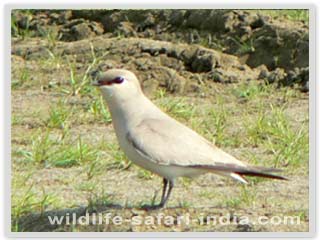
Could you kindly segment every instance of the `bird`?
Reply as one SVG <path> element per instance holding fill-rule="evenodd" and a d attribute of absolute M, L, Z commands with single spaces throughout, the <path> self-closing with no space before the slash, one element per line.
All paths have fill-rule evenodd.
<path fill-rule="evenodd" d="M 248 183 L 244 176 L 253 176 L 284 180 L 289 179 L 273 173 L 281 171 L 280 169 L 257 166 L 252 166 L 242 162 L 218 147 L 185 125 L 181 123 L 164 112 L 153 103 L 143 92 L 139 81 L 136 75 L 131 71 L 124 69 L 111 69 L 100 74 L 91 85 L 98 86 L 111 115 L 112 122 L 119 145 L 130 161 L 137 165 L 158 175 L 163 178 L 163 183 L 161 199 L 159 204 L 153 206 L 157 208 L 163 208 L 166 204 L 169 198 L 177 178 L 182 177 L 186 177 L 193 178 L 206 173 L 211 173 L 231 178 L 245 184 Z"/>

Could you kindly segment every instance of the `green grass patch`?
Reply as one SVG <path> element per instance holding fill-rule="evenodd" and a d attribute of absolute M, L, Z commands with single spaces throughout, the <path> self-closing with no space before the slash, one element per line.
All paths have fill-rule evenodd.
<path fill-rule="evenodd" d="M 65 101 L 62 100 L 57 103 L 58 104 L 53 105 L 50 107 L 49 116 L 47 120 L 45 121 L 45 125 L 50 128 L 58 128 L 62 129 L 67 128 L 70 123 L 68 120 L 73 113 L 73 109 L 68 106 Z"/>
<path fill-rule="evenodd" d="M 12 223 L 11 227 L 12 231 L 16 232 L 23 231 L 23 229 L 20 224 L 21 218 L 30 213 L 35 212 L 40 213 L 40 215 L 44 213 L 47 208 L 51 206 L 55 203 L 56 199 L 55 195 L 48 193 L 42 187 L 40 194 L 36 188 L 35 183 L 32 182 L 28 184 L 25 183 L 30 182 L 30 180 L 32 173 L 30 173 L 25 175 L 21 175 L 20 178 L 16 178 L 12 180 L 12 189 L 13 189 L 11 197 L 12 205 Z"/>
<path fill-rule="evenodd" d="M 288 116 L 284 112 L 285 107 L 276 107 L 270 103 L 270 107 L 269 111 L 264 111 L 260 113 L 253 123 L 247 124 L 247 132 L 250 144 L 262 147 L 274 155 L 273 162 L 272 161 L 274 167 L 278 167 L 290 165 L 297 166 L 302 163 L 306 163 L 308 160 L 309 145 L 308 134 L 308 129 L 304 122 L 297 130 L 290 124 Z"/>
<path fill-rule="evenodd" d="M 19 25 L 17 20 L 14 14 L 11 14 L 11 35 L 15 37 L 17 37 L 22 40 L 32 37 L 33 34 L 30 27 L 30 22 L 32 18 L 32 12 L 29 10 L 22 10 L 24 11 L 18 10 L 12 10 L 15 11 L 19 11 L 24 17 L 24 25 L 23 27 Z"/>
<path fill-rule="evenodd" d="M 32 74 L 30 70 L 26 67 L 26 66 L 22 68 L 17 78 L 13 78 L 11 82 L 11 88 L 12 90 L 19 89 L 19 88 L 26 87 L 27 84 L 30 84 L 31 80 L 31 76 Z"/>
<path fill-rule="evenodd" d="M 110 156 L 109 155 L 110 160 L 107 162 L 109 163 L 107 168 L 110 169 L 128 169 L 131 165 L 131 161 L 129 161 L 124 153 L 120 148 L 118 144 L 118 143 L 109 142 L 104 145 L 105 146 L 104 149 Z"/>
<path fill-rule="evenodd" d="M 261 9 L 259 10 L 250 10 L 251 12 L 255 12 L 263 15 L 267 15 L 272 17 L 276 17 L 290 20 L 295 21 L 303 21 L 308 22 L 309 18 L 309 10 L 307 9 L 273 9 L 271 10 L 267 9 L 265 10 Z"/>
<path fill-rule="evenodd" d="M 254 206 L 256 201 L 256 191 L 251 187 L 247 185 L 241 185 L 240 187 L 241 189 L 238 195 L 232 198 L 229 198 L 225 200 L 224 204 L 226 207 L 237 208 L 243 206 L 247 207 L 250 206 Z"/>
<path fill-rule="evenodd" d="M 111 114 L 110 113 L 106 107 L 102 96 L 101 96 L 94 98 L 94 100 L 90 102 L 88 106 L 87 107 L 87 111 L 92 114 L 93 114 L 95 121 L 97 121 L 102 122 L 107 124 L 112 122 Z"/>
<path fill-rule="evenodd" d="M 80 135 L 74 140 L 70 140 L 70 136 L 64 135 L 57 135 L 52 132 L 48 130 L 43 132 L 41 131 L 35 135 L 32 139 L 31 149 L 21 149 L 14 154 L 23 158 L 23 162 L 28 163 L 38 164 L 42 165 L 46 167 L 70 167 L 75 165 L 79 165 L 88 162 L 92 162 L 96 160 L 98 156 L 98 150 L 83 141 Z"/>
<path fill-rule="evenodd" d="M 193 104 L 186 101 L 186 98 L 180 97 L 167 97 L 165 98 L 161 98 L 157 100 L 157 102 L 161 109 L 167 113 L 171 116 L 179 120 L 189 121 L 195 114 L 195 108 Z"/>

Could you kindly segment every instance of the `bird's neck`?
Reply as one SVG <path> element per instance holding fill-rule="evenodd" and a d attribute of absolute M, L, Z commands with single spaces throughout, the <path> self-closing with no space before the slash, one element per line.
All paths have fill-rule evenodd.
<path fill-rule="evenodd" d="M 137 124 L 144 118 L 146 110 L 147 111 L 149 111 L 155 108 L 155 105 L 147 98 L 142 94 L 140 95 L 135 97 L 135 98 L 119 100 L 120 99 L 113 99 L 111 98 L 106 101 L 110 112 L 111 114 L 114 125 L 119 125 L 123 126 L 123 125 L 127 126 Z"/>

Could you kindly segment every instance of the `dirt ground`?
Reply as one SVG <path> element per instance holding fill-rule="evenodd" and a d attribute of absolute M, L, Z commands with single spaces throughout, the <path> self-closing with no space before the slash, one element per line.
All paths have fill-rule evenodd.
<path fill-rule="evenodd" d="M 12 138 L 12 231 L 194 231 L 231 232 L 235 231 L 292 232 L 308 231 L 309 221 L 308 129 L 309 73 L 308 63 L 309 43 L 308 27 L 304 12 L 299 12 L 299 18 L 292 19 L 278 11 L 271 12 L 236 10 L 32 10 L 27 11 L 17 10 L 12 12 L 12 56 L 11 60 Z M 284 181 L 250 178 L 250 184 L 244 186 L 231 180 L 208 174 L 192 180 L 179 179 L 166 208 L 158 210 L 145 210 L 142 205 L 157 203 L 160 199 L 162 179 L 131 164 L 120 150 L 112 127 L 110 115 L 98 91 L 89 84 L 97 73 L 112 68 L 126 68 L 136 73 L 146 94 L 166 112 L 195 130 L 229 153 L 250 164 L 281 168 L 290 181 Z M 93 214 L 110 214 L 114 216 L 120 216 L 124 219 L 154 219 L 162 214 L 175 220 L 136 224 L 132 220 L 121 223 L 94 224 Z M 72 216 L 74 213 L 78 218 L 89 213 L 89 224 L 50 224 L 48 216 Z M 209 218 L 222 217 L 233 224 L 213 223 Z M 286 217 L 299 219 L 299 223 L 285 222 Z M 257 223 L 261 216 L 270 220 L 267 224 Z M 179 216 L 189 217 L 190 221 L 176 221 Z"/>

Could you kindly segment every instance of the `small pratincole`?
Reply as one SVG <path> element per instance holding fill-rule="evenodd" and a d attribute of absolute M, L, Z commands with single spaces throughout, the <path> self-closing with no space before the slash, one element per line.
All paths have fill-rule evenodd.
<path fill-rule="evenodd" d="M 244 175 L 263 177 L 282 180 L 287 178 L 271 173 L 279 171 L 279 169 L 250 166 L 242 162 L 219 148 L 186 126 L 167 115 L 149 100 L 143 93 L 138 80 L 134 73 L 121 69 L 112 69 L 102 74 L 99 78 L 93 85 L 98 85 L 111 113 L 113 124 L 117 138 L 121 148 L 133 163 L 158 175 L 163 178 L 163 188 L 161 200 L 157 207 L 164 207 L 169 197 L 174 184 L 175 179 L 179 177 L 194 177 L 209 172 L 220 175 L 230 177 L 243 183 L 247 183 Z"/>

